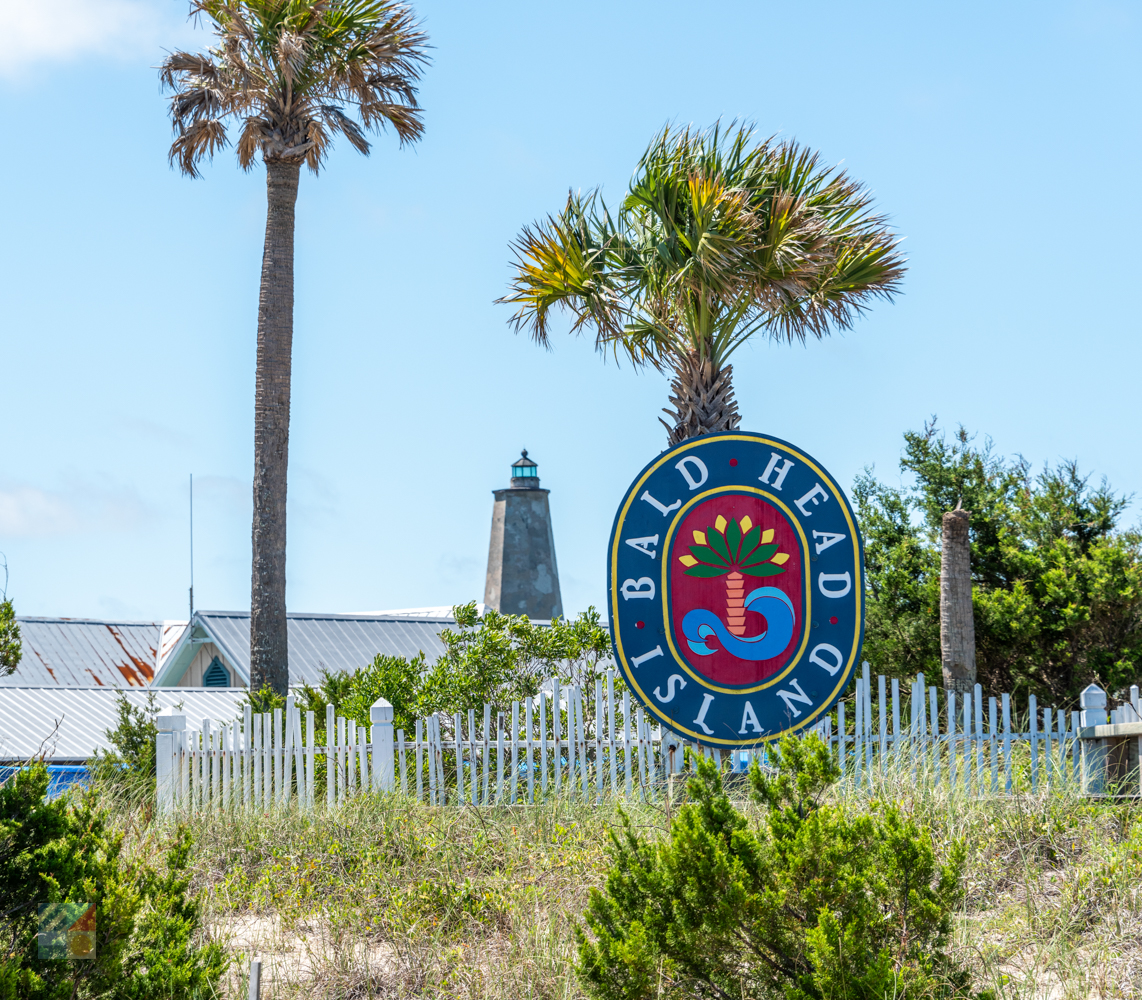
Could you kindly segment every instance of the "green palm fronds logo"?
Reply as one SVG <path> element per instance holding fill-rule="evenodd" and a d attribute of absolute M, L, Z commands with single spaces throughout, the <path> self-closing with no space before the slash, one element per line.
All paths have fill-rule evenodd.
<path fill-rule="evenodd" d="M 720 515 L 716 519 L 715 526 L 704 531 L 693 530 L 694 545 L 689 546 L 689 554 L 680 556 L 679 560 L 686 568 L 686 576 L 711 578 L 734 572 L 757 577 L 775 576 L 784 572 L 783 565 L 790 558 L 789 553 L 779 552 L 779 545 L 773 543 L 774 529 L 761 530 L 760 526 L 754 526 L 749 516 L 743 517 L 740 522 L 735 518 L 728 519 Z"/>

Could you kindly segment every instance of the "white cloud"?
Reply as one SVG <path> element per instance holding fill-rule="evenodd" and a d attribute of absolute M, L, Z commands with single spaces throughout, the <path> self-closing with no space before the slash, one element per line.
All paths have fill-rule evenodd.
<path fill-rule="evenodd" d="M 32 486 L 0 487 L 0 538 L 43 537 L 67 535 L 90 530 L 127 530 L 148 519 L 150 515 L 141 499 L 128 489 L 113 489 L 85 484 L 77 484 L 63 492 L 46 491 Z"/>
<path fill-rule="evenodd" d="M 13 77 L 37 62 L 63 61 L 85 55 L 151 56 L 157 64 L 164 47 L 186 44 L 194 33 L 186 18 L 190 4 L 173 0 L 0 0 L 0 74 Z"/>
<path fill-rule="evenodd" d="M 30 487 L 18 487 L 10 490 L 0 490 L 0 537 L 26 537 L 65 534 L 77 530 L 79 523 L 77 513 L 71 505 L 60 496 Z"/>

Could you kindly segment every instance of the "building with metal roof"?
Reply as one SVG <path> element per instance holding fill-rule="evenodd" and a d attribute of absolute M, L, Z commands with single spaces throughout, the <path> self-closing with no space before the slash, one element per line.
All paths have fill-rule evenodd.
<path fill-rule="evenodd" d="M 431 664 L 445 651 L 438 634 L 456 622 L 450 615 L 357 615 L 288 613 L 289 685 L 320 684 L 323 672 L 354 671 L 369 664 L 378 654 L 394 655 L 412 659 L 422 652 Z M 153 686 L 193 688 L 203 686 L 244 687 L 249 685 L 250 653 L 250 617 L 248 612 L 198 611 L 155 673 Z"/>
<path fill-rule="evenodd" d="M 130 622 L 72 618 L 18 617 L 23 655 L 14 674 L 0 679 L 0 686 L 144 688 L 150 684 L 165 655 L 174 648 L 188 625 L 185 621 Z"/>
<path fill-rule="evenodd" d="M 249 613 L 204 611 L 195 613 L 192 621 L 133 622 L 64 618 L 19 617 L 23 656 L 14 674 L 0 679 L 0 688 L 74 688 L 143 689 L 148 687 L 241 688 L 249 684 Z M 445 651 L 438 634 L 455 623 L 448 608 L 356 615 L 291 613 L 287 616 L 291 685 L 320 683 L 323 671 L 356 670 L 372 661 L 378 653 L 412 658 L 423 652 L 431 664 Z"/>
<path fill-rule="evenodd" d="M 167 688 L 144 690 L 134 687 L 68 687 L 53 685 L 49 687 L 0 686 L 0 764 L 22 762 L 41 755 L 55 764 L 84 762 L 96 751 L 111 748 L 105 733 L 118 725 L 117 696 L 121 694 L 135 707 L 146 708 L 150 694 L 160 709 L 174 708 L 187 717 L 187 726 L 199 726 L 202 720 L 228 721 L 241 714 L 245 692 L 240 689 Z"/>

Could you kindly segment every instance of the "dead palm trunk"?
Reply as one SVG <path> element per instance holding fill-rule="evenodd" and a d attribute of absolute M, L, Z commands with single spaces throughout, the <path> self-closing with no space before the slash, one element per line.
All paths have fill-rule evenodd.
<path fill-rule="evenodd" d="M 970 559 L 969 512 L 958 508 L 943 515 L 940 588 L 940 616 L 942 664 L 944 684 L 947 689 L 958 692 L 971 691 L 976 681 L 975 642 Z"/>
<path fill-rule="evenodd" d="M 255 464 L 253 484 L 252 579 L 250 637 L 250 686 L 253 691 L 268 687 L 284 697 L 288 687 L 288 646 L 286 608 L 286 514 L 293 316 L 293 283 L 295 208 L 301 164 L 267 160 L 268 209 L 259 306 L 255 408 Z"/>
<path fill-rule="evenodd" d="M 740 416 L 733 391 L 731 364 L 716 370 L 710 360 L 701 359 L 695 352 L 677 359 L 670 399 L 674 409 L 663 408 L 673 424 L 659 418 L 668 431 L 670 447 L 700 435 L 736 430 L 740 423 Z"/>

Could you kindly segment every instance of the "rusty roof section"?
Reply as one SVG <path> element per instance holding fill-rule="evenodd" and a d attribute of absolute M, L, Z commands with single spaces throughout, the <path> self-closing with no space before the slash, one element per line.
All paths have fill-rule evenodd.
<path fill-rule="evenodd" d="M 146 688 L 153 678 L 162 653 L 169 652 L 186 626 L 186 622 L 130 622 L 64 618 L 18 617 L 24 655 L 15 673 L 0 680 L 0 686 L 32 686 Z"/>

